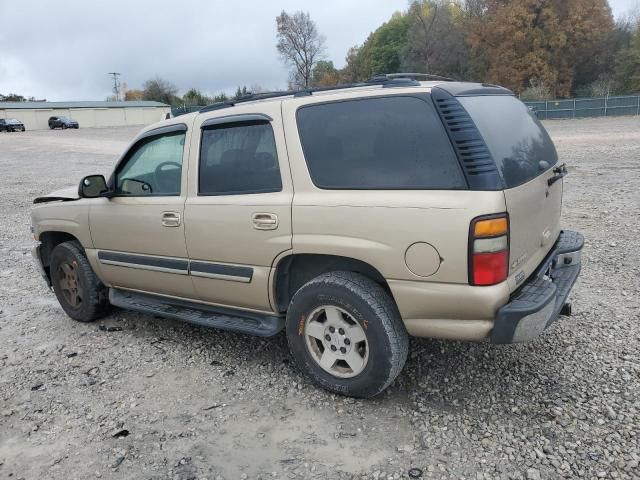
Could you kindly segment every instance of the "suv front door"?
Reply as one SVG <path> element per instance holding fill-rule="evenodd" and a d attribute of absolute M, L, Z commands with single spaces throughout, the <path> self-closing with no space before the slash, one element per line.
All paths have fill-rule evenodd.
<path fill-rule="evenodd" d="M 185 243 L 183 218 L 186 187 L 186 176 L 188 160 L 188 133 L 185 124 L 179 124 L 148 131 L 130 148 L 118 165 L 109 183 L 115 195 L 111 198 L 99 198 L 90 208 L 90 226 L 98 267 L 104 280 L 111 286 L 179 297 L 194 298 L 193 285 L 188 275 L 188 257 Z"/>
<path fill-rule="evenodd" d="M 189 193 L 185 207 L 185 235 L 190 258 L 190 272 L 199 300 L 223 306 L 227 305 L 260 311 L 272 311 L 269 296 L 269 282 L 273 262 L 279 254 L 290 249 L 292 240 L 291 211 L 293 192 L 285 146 L 279 101 L 260 104 L 260 115 L 253 112 L 250 105 L 237 110 L 233 115 L 221 116 L 220 111 L 201 115 L 195 120 L 191 144 L 193 167 L 189 173 Z"/>

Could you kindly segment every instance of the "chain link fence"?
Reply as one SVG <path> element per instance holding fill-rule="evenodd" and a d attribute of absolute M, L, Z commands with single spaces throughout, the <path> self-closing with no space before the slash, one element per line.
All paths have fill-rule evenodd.
<path fill-rule="evenodd" d="M 593 117 L 633 115 L 640 115 L 640 96 L 610 96 L 606 97 L 581 98 L 562 100 L 536 101 L 523 102 L 532 109 L 540 119 L 544 120 L 549 119 L 567 119 Z"/>

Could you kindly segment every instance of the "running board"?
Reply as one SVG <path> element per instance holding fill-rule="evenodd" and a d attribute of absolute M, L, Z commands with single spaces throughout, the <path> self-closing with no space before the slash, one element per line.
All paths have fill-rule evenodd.
<path fill-rule="evenodd" d="M 265 315 L 216 307 L 194 302 L 111 288 L 109 292 L 109 300 L 112 305 L 123 308 L 149 314 L 172 318 L 203 326 L 208 327 L 265 337 L 277 335 L 284 328 L 285 322 L 283 317 Z"/>

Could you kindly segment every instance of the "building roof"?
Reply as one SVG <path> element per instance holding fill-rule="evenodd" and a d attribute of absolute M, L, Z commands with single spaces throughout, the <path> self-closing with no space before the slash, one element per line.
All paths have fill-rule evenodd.
<path fill-rule="evenodd" d="M 72 101 L 70 102 L 0 102 L 0 110 L 7 109 L 58 109 L 81 108 L 133 108 L 166 107 L 170 106 L 163 103 L 154 101 Z"/>

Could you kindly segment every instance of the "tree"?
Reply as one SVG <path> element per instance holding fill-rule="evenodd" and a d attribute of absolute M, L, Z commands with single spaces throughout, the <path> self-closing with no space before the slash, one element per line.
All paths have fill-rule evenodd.
<path fill-rule="evenodd" d="M 471 24 L 468 40 L 474 51 L 486 61 L 485 81 L 503 84 L 518 92 L 537 82 L 547 85 L 555 96 L 568 96 L 574 91 L 576 74 L 580 72 L 598 71 L 597 62 L 602 55 L 604 46 L 613 29 L 613 19 L 607 0 L 512 0 L 508 2 L 501 0 L 487 0 L 486 12 Z"/>
<path fill-rule="evenodd" d="M 176 86 L 158 76 L 154 78 L 146 81 L 143 85 L 143 99 L 161 102 L 167 104 L 173 104 L 176 100 L 176 95 L 178 90 Z"/>
<path fill-rule="evenodd" d="M 333 62 L 321 60 L 317 62 L 312 72 L 312 85 L 315 87 L 319 87 L 334 86 L 340 84 L 340 73 L 334 66 Z"/>
<path fill-rule="evenodd" d="M 408 35 L 408 48 L 405 54 L 404 64 L 407 70 L 463 78 L 467 77 L 470 69 L 469 64 L 469 52 L 465 40 L 465 18 L 463 9 L 456 3 L 450 0 L 414 0 L 410 7 L 408 13 L 411 23 Z"/>
<path fill-rule="evenodd" d="M 345 58 L 345 67 L 341 70 L 340 75 L 346 83 L 353 83 L 364 79 L 366 75 L 364 65 L 364 58 L 360 53 L 361 47 L 356 45 L 349 49 Z"/>
<path fill-rule="evenodd" d="M 248 90 L 246 86 L 241 86 L 243 87 L 238 86 L 236 91 L 232 99 L 237 100 L 241 99 L 243 97 L 251 94 L 250 90 Z"/>
<path fill-rule="evenodd" d="M 206 95 L 194 88 L 192 88 L 183 95 L 182 99 L 182 103 L 187 106 L 201 106 L 208 105 L 212 103 L 211 99 Z"/>
<path fill-rule="evenodd" d="M 325 49 L 325 38 L 319 33 L 315 24 L 311 19 L 309 14 L 301 11 L 295 12 L 292 16 L 283 11 L 276 19 L 277 31 L 277 43 L 276 47 L 284 63 L 292 68 L 291 77 L 292 82 L 295 86 L 307 88 L 311 85 L 312 71 L 317 61 L 321 59 Z"/>
<path fill-rule="evenodd" d="M 4 95 L 0 94 L 0 102 L 25 102 L 28 100 L 24 96 L 13 93 L 9 93 L 8 95 Z"/>
<path fill-rule="evenodd" d="M 142 90 L 138 89 L 129 89 L 125 91 L 124 96 L 124 100 L 127 101 L 136 101 L 143 100 L 144 98 L 144 93 Z"/>
<path fill-rule="evenodd" d="M 399 12 L 395 12 L 390 20 L 371 33 L 363 45 L 359 47 L 354 47 L 349 50 L 346 59 L 347 64 L 342 75 L 346 81 L 351 82 L 364 81 L 377 74 L 381 74 L 399 72 L 404 62 L 404 54 L 408 48 L 408 33 L 411 23 L 409 17 Z"/>
<path fill-rule="evenodd" d="M 525 101 L 550 100 L 554 98 L 549 88 L 544 84 L 536 81 L 532 81 L 530 86 L 521 92 L 520 96 L 520 100 Z"/>
<path fill-rule="evenodd" d="M 616 62 L 616 71 L 617 87 L 621 92 L 628 93 L 635 93 L 640 92 L 640 21 L 635 27 L 628 46 L 621 51 L 618 56 Z"/>
<path fill-rule="evenodd" d="M 214 96 L 212 99 L 212 103 L 225 102 L 229 100 L 229 98 L 223 91 L 222 93 L 215 95 Z"/>

